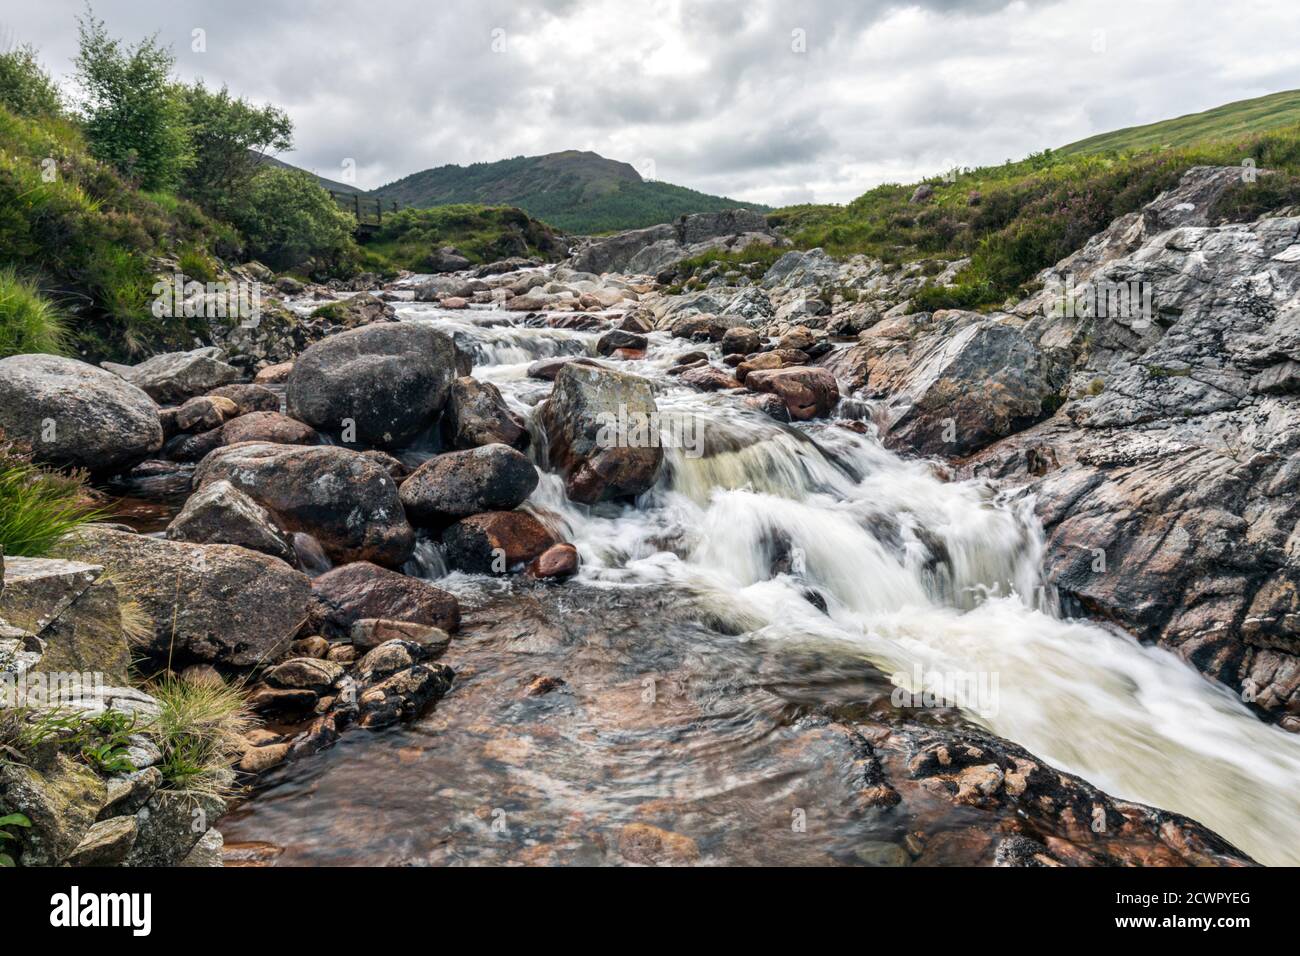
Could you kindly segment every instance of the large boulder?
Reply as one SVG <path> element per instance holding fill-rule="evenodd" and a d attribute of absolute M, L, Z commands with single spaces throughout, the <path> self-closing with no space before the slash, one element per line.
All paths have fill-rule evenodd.
<path fill-rule="evenodd" d="M 10 557 L 0 598 L 0 619 L 30 633 L 43 649 L 32 670 L 48 673 L 98 673 L 111 683 L 127 683 L 131 654 L 123 628 L 123 595 L 111 574 L 105 574 L 103 566 L 62 559 Z"/>
<path fill-rule="evenodd" d="M 331 434 L 349 433 L 348 423 L 354 424 L 356 441 L 386 448 L 402 448 L 435 423 L 446 402 L 451 383 L 457 376 L 457 348 L 450 337 L 428 325 L 416 323 L 393 323 L 368 326 L 331 336 L 307 349 L 296 361 L 288 382 L 288 407 L 290 416 Z"/>
<path fill-rule="evenodd" d="M 804 366 L 752 371 L 745 378 L 745 387 L 755 392 L 775 394 L 782 400 L 792 420 L 802 421 L 828 416 L 839 400 L 838 385 L 833 375 L 824 368 Z"/>
<path fill-rule="evenodd" d="M 398 497 L 398 487 L 383 465 L 368 455 L 335 446 L 309 447 L 254 442 L 223 447 L 209 454 L 194 473 L 194 487 L 198 490 L 215 481 L 227 480 L 269 511 L 283 530 L 311 534 L 334 562 L 371 561 L 389 566 L 400 566 L 413 553 L 414 535 Z"/>
<path fill-rule="evenodd" d="M 404 575 L 367 562 L 357 562 L 336 568 L 312 581 L 311 621 L 321 632 L 331 637 L 344 638 L 350 636 L 354 624 L 359 621 L 377 619 L 428 625 L 450 632 L 458 629 L 460 617 L 459 604 L 454 596 L 420 579 Z"/>
<path fill-rule="evenodd" d="M 454 568 L 475 573 L 503 573 L 537 559 L 557 543 L 556 537 L 533 515 L 520 511 L 497 511 L 470 516 L 449 527 L 443 535 L 448 561 Z"/>
<path fill-rule="evenodd" d="M 11 356 L 0 361 L 0 427 L 8 437 L 31 445 L 36 460 L 56 465 L 83 467 L 97 473 L 109 473 L 122 469 L 160 450 L 164 438 L 157 405 L 145 392 L 109 372 L 75 360 L 50 355 L 32 354 Z"/>
<path fill-rule="evenodd" d="M 638 495 L 654 485 L 665 457 L 659 438 L 659 416 L 651 384 L 643 378 L 610 369 L 571 364 L 564 366 L 557 376 L 552 394 L 544 406 L 540 417 L 548 437 L 549 462 L 563 474 L 568 498 L 586 504 Z"/>
<path fill-rule="evenodd" d="M 528 458 L 504 444 L 493 444 L 469 450 L 447 453 L 428 460 L 401 484 L 399 497 L 413 523 L 435 526 L 479 512 L 513 509 L 526 500 L 538 484 L 537 470 Z"/>
<path fill-rule="evenodd" d="M 168 353 L 155 356 L 138 365 L 128 366 L 105 362 L 101 366 L 140 388 L 161 405 L 178 405 L 191 398 L 206 394 L 239 378 L 239 370 L 224 361 L 225 354 L 219 347 L 206 347 L 186 352 Z"/>
<path fill-rule="evenodd" d="M 890 404 L 886 442 L 892 447 L 928 454 L 966 455 L 1050 415 L 1059 405 L 1068 370 L 1055 354 L 1029 341 L 1017 327 L 993 319 L 975 321 L 949 334 L 938 334 L 913 353 L 906 376 Z"/>
<path fill-rule="evenodd" d="M 233 545 L 201 545 L 165 540 L 91 525 L 69 539 L 69 550 L 75 557 L 111 568 L 115 583 L 139 603 L 152 628 L 140 648 L 154 662 L 172 662 L 173 666 L 193 662 L 218 663 L 234 667 L 252 667 L 288 646 L 306 617 L 311 588 L 308 578 L 277 559 Z"/>
<path fill-rule="evenodd" d="M 166 530 L 167 539 L 202 544 L 232 544 L 273 556 L 291 564 L 296 564 L 296 556 L 291 538 L 276 525 L 270 514 L 256 502 L 227 481 L 221 480 L 209 483 L 189 498 L 181 512 L 173 519 Z"/>
<path fill-rule="evenodd" d="M 491 383 L 479 381 L 469 376 L 462 376 L 452 383 L 442 421 L 443 433 L 448 444 L 455 448 L 467 449 L 499 442 L 521 450 L 529 445 L 530 437 L 524 421 L 509 408 L 497 387 Z"/>
<path fill-rule="evenodd" d="M 0 762 L 0 806 L 8 813 L 21 813 L 29 819 L 32 826 L 5 828 L 17 838 L 22 849 L 21 863 L 27 867 L 58 866 L 71 856 L 93 825 L 107 798 L 107 787 L 92 769 L 64 754 L 57 754 L 40 766 L 30 766 L 8 759 Z M 14 846 L 6 843 L 3 851 L 12 853 Z"/>

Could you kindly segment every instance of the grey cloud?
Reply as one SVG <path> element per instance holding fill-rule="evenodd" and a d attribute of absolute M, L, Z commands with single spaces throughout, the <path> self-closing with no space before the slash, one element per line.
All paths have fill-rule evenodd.
<path fill-rule="evenodd" d="M 133 39 L 156 31 L 177 53 L 178 71 L 287 108 L 297 125 L 293 162 L 336 176 L 345 157 L 356 161 L 359 185 L 374 186 L 426 167 L 585 147 L 628 162 L 654 156 L 660 178 L 698 189 L 771 202 L 846 201 L 878 182 L 934 174 L 946 165 L 997 162 L 1113 128 L 1195 110 L 1300 84 L 1300 56 L 1288 41 L 1294 16 L 1285 0 L 1254 0 L 1249 23 L 1212 0 L 1057 0 L 1050 2 L 991 0 L 807 0 L 546 0 L 524 4 L 498 0 L 374 0 L 369 4 L 316 4 L 308 11 L 286 0 L 100 0 L 95 10 L 116 35 Z M 8 8 L 0 17 L 18 40 L 34 42 L 57 74 L 70 72 L 81 0 L 46 0 Z M 193 29 L 206 30 L 206 52 L 190 49 Z M 806 53 L 790 48 L 795 29 L 806 32 Z M 493 30 L 504 31 L 505 52 L 492 52 Z M 1104 53 L 1089 48 L 1097 30 L 1105 31 Z"/>

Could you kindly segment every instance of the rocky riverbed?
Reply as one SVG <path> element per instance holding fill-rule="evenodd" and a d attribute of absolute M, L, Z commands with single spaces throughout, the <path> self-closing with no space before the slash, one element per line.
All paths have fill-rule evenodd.
<path fill-rule="evenodd" d="M 997 313 L 913 312 L 909 299 L 925 283 L 950 281 L 960 262 L 901 266 L 791 250 L 764 272 L 721 266 L 687 278 L 676 264 L 708 251 L 784 242 L 757 218 L 710 216 L 590 242 L 559 266 L 516 260 L 460 272 L 330 288 L 284 280 L 260 324 L 214 323 L 211 343 L 126 368 L 27 355 L 0 361 L 0 427 L 53 464 L 83 467 L 129 503 L 117 525 L 81 531 L 70 554 L 111 574 L 150 622 L 136 649 L 154 667 L 245 680 L 264 726 L 250 733 L 240 766 L 249 794 L 219 822 L 229 863 L 759 863 L 1064 865 L 1295 862 L 1300 849 L 1300 679 L 1295 632 L 1296 321 L 1300 314 L 1300 219 L 1212 224 L 1205 212 L 1234 171 L 1193 169 L 1179 186 L 1042 276 L 1044 290 Z M 1152 311 L 1059 308 L 1065 279 L 1088 288 L 1149 288 Z"/>

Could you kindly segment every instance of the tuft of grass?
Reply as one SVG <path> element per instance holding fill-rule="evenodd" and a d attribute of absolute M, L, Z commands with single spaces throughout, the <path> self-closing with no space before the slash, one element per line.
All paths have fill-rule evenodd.
<path fill-rule="evenodd" d="M 65 535 L 90 522 L 100 519 L 105 513 L 88 500 L 83 473 L 64 474 L 43 469 L 33 464 L 26 450 L 15 443 L 5 441 L 0 431 L 0 549 L 9 556 L 40 557 L 48 555 Z"/>
<path fill-rule="evenodd" d="M 164 755 L 159 765 L 166 789 L 225 798 L 234 792 L 234 776 L 231 769 L 244 747 L 243 735 L 253 724 L 242 688 L 222 682 L 195 682 L 172 676 L 167 676 L 146 688 L 160 703 L 161 713 L 146 729 Z"/>
<path fill-rule="evenodd" d="M 206 251 L 194 245 L 186 245 L 180 252 L 178 256 L 178 266 L 181 272 L 190 280 L 205 283 L 214 282 L 219 276 L 219 265 Z"/>
<path fill-rule="evenodd" d="M 35 283 L 22 277 L 11 267 L 0 268 L 0 358 L 18 354 L 34 353 L 65 354 L 68 346 L 68 334 L 64 319 L 57 308 L 40 293 Z"/>

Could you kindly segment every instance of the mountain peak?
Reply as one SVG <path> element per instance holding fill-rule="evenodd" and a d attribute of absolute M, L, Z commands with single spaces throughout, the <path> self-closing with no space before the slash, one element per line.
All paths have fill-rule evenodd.
<path fill-rule="evenodd" d="M 568 150 L 531 157 L 524 156 L 466 166 L 447 165 L 418 172 L 377 189 L 371 195 L 407 206 L 424 207 L 462 203 L 517 206 L 534 216 L 569 232 L 595 232 L 636 228 L 667 222 L 685 214 L 743 208 L 766 211 L 766 207 L 706 194 L 666 183 L 645 180 L 631 164 L 607 158 L 593 151 Z"/>

